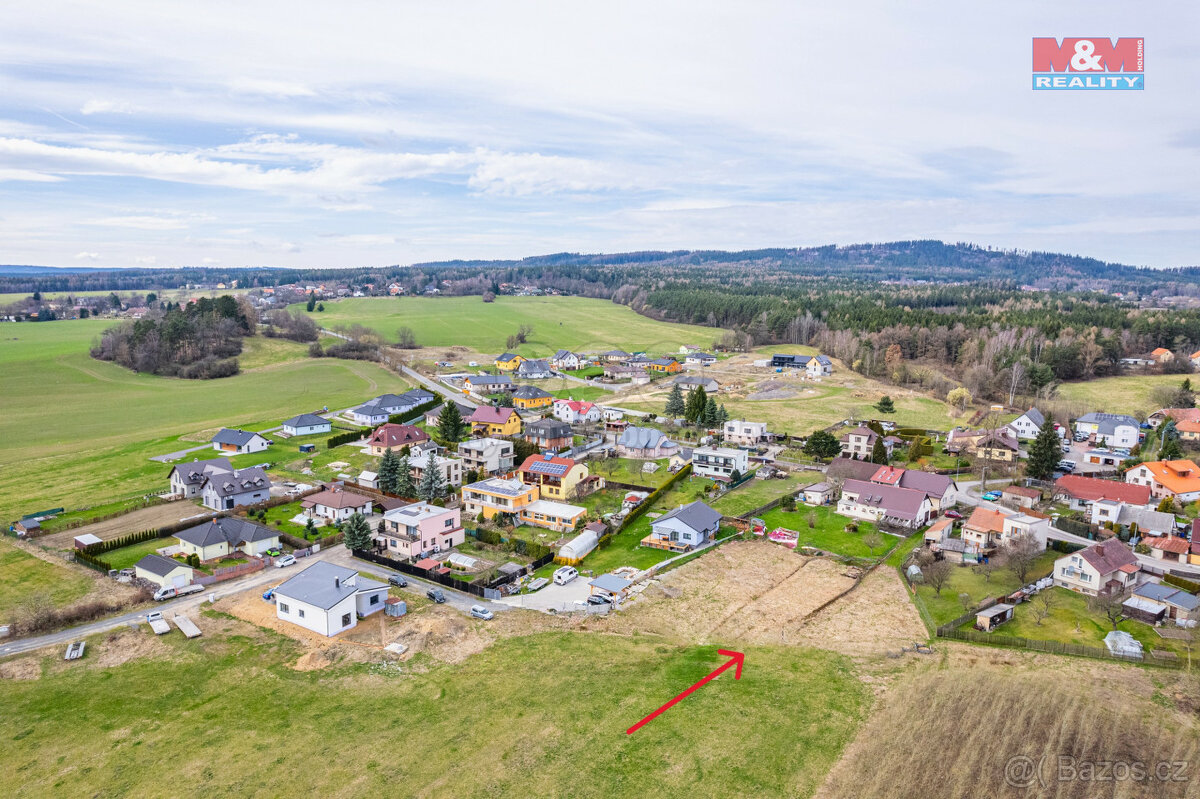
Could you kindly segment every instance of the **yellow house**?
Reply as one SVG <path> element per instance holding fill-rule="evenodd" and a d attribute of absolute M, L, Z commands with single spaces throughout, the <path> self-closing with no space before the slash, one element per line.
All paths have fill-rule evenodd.
<path fill-rule="evenodd" d="M 575 497 L 578 485 L 590 475 L 586 465 L 569 458 L 541 454 L 529 456 L 518 470 L 519 478 L 528 485 L 538 485 L 540 498 L 550 500 L 561 500 Z"/>
<path fill-rule="evenodd" d="M 522 355 L 510 353 L 504 353 L 496 358 L 494 362 L 495 367 L 502 371 L 515 371 L 522 362 L 526 360 Z"/>
<path fill-rule="evenodd" d="M 513 393 L 513 406 L 521 409 L 535 409 L 552 405 L 555 399 L 554 395 L 540 388 L 530 385 L 523 385 Z"/>
<path fill-rule="evenodd" d="M 648 371 L 670 374 L 674 374 L 680 372 L 682 368 L 678 361 L 672 358 L 661 358 L 650 361 L 645 365 Z"/>
<path fill-rule="evenodd" d="M 145 556 L 136 563 L 134 568 L 136 577 L 145 580 L 161 587 L 171 587 L 180 588 L 191 584 L 193 580 L 193 569 L 181 562 L 155 554 L 150 554 Z"/>
<path fill-rule="evenodd" d="M 469 419 L 474 433 L 486 436 L 514 436 L 520 434 L 522 427 L 521 418 L 513 408 L 486 406 L 479 406 Z"/>
<path fill-rule="evenodd" d="M 539 499 L 538 486 L 527 485 L 519 480 L 494 477 L 464 486 L 462 490 L 463 511 L 467 516 L 491 519 L 500 514 L 510 514 L 517 515 L 525 508 Z"/>

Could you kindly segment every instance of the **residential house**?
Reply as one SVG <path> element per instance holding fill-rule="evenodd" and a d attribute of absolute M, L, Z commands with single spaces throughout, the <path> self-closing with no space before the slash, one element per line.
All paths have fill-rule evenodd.
<path fill-rule="evenodd" d="M 531 422 L 525 426 L 523 437 L 528 441 L 545 450 L 561 450 L 571 447 L 575 438 L 570 425 L 556 419 L 545 418 Z"/>
<path fill-rule="evenodd" d="M 628 380 L 635 384 L 642 384 L 650 382 L 650 378 L 645 372 L 645 370 L 637 367 L 630 367 L 619 364 L 606 364 L 603 368 L 603 376 L 611 380 Z"/>
<path fill-rule="evenodd" d="M 474 434 L 480 436 L 515 436 L 521 432 L 521 418 L 513 408 L 489 406 L 481 406 L 474 410 L 469 419 Z"/>
<path fill-rule="evenodd" d="M 1091 502 L 1089 518 L 1091 524 L 1116 529 L 1127 528 L 1133 533 L 1140 536 L 1164 536 L 1173 534 L 1175 527 L 1175 518 L 1173 514 L 1161 512 L 1148 507 L 1129 504 L 1120 501 L 1103 499 Z"/>
<path fill-rule="evenodd" d="M 617 442 L 616 449 L 619 455 L 627 458 L 656 460 L 662 458 L 668 458 L 679 452 L 679 445 L 671 440 L 662 432 L 654 428 L 646 428 L 629 426 L 624 430 Z"/>
<path fill-rule="evenodd" d="M 1149 547 L 1151 556 L 1156 559 L 1181 563 L 1187 563 L 1191 544 L 1184 538 L 1172 534 L 1156 537 L 1146 537 L 1141 542 Z"/>
<path fill-rule="evenodd" d="M 562 371 L 571 370 L 576 370 L 581 368 L 581 361 L 580 356 L 568 350 L 560 349 L 549 360 L 550 366 L 554 369 Z"/>
<path fill-rule="evenodd" d="M 446 402 L 426 412 L 423 416 L 427 428 L 439 426 L 440 421 L 440 417 L 443 410 L 446 406 Z M 453 402 L 459 412 L 460 416 L 464 421 L 470 417 L 474 410 L 474 406 L 465 404 L 458 402 Z"/>
<path fill-rule="evenodd" d="M 694 375 L 679 375 L 671 382 L 675 385 L 679 385 L 685 393 L 697 387 L 703 387 L 708 395 L 719 391 L 719 382 L 715 379 L 711 377 Z"/>
<path fill-rule="evenodd" d="M 1151 413 L 1147 418 L 1147 423 L 1156 428 L 1168 419 L 1173 419 L 1177 424 L 1183 422 L 1200 422 L 1200 408 L 1164 408 Z"/>
<path fill-rule="evenodd" d="M 870 458 L 878 435 L 870 429 L 864 426 L 860 426 L 851 429 L 839 438 L 842 448 L 842 455 L 848 457 Z M 885 450 L 890 458 L 893 443 L 885 437 L 884 444 Z"/>
<path fill-rule="evenodd" d="M 547 360 L 543 359 L 526 359 L 521 362 L 517 368 L 516 373 L 517 377 L 523 379 L 545 379 L 553 376 L 553 372 Z"/>
<path fill-rule="evenodd" d="M 649 366 L 655 359 L 644 353 L 637 353 L 632 355 L 622 363 L 623 365 L 638 368 L 647 371 Z"/>
<path fill-rule="evenodd" d="M 768 432 L 766 423 L 758 422 L 751 422 L 744 420 L 729 420 L 724 423 L 722 430 L 722 437 L 725 443 L 741 446 L 754 446 L 771 441 L 774 437 Z"/>
<path fill-rule="evenodd" d="M 169 481 L 171 494 L 187 499 L 195 498 L 201 494 L 203 485 L 212 474 L 230 474 L 235 471 L 228 458 L 217 458 L 209 460 L 190 462 L 173 466 L 169 475 Z"/>
<path fill-rule="evenodd" d="M 1194 443 L 1200 441 L 1200 421 L 1185 421 L 1176 423 L 1176 429 L 1183 441 Z"/>
<path fill-rule="evenodd" d="M 814 356 L 804 355 L 792 355 L 774 354 L 770 363 L 771 368 L 782 368 L 803 369 L 809 377 L 819 377 L 832 375 L 832 362 L 827 356 L 821 355 Z"/>
<path fill-rule="evenodd" d="M 1038 489 L 1030 487 L 1015 485 L 1010 485 L 1002 488 L 1002 501 L 1008 504 L 1028 509 L 1035 507 L 1042 498 L 1042 494 Z"/>
<path fill-rule="evenodd" d="M 385 513 L 376 536 L 377 541 L 389 556 L 410 559 L 418 559 L 434 553 L 447 551 L 465 541 L 465 532 L 462 526 L 460 509 L 439 507 L 423 502 L 419 502 L 390 510 Z"/>
<path fill-rule="evenodd" d="M 1147 582 L 1137 587 L 1133 592 L 1133 596 L 1149 603 L 1163 611 L 1163 617 L 1172 619 L 1195 620 L 1200 615 L 1197 611 L 1200 606 L 1200 598 L 1186 591 L 1165 584 L 1153 582 Z"/>
<path fill-rule="evenodd" d="M 977 507 L 963 523 L 962 532 L 962 540 L 976 553 L 987 554 L 994 550 L 1001 542 L 1004 537 L 1005 523 L 1010 516 L 1003 511 Z"/>
<path fill-rule="evenodd" d="M 527 410 L 551 406 L 555 399 L 554 395 L 536 386 L 530 385 L 521 385 L 513 394 L 513 406 L 520 409 Z"/>
<path fill-rule="evenodd" d="M 678 374 L 682 369 L 682 365 L 673 358 L 665 357 L 652 360 L 646 365 L 647 371 L 667 374 Z"/>
<path fill-rule="evenodd" d="M 318 561 L 274 589 L 273 594 L 278 618 L 330 637 L 356 626 L 358 617 L 365 617 L 383 609 L 388 595 L 388 585 L 362 576 L 352 569 L 324 561 Z"/>
<path fill-rule="evenodd" d="M 596 423 L 603 419 L 603 408 L 591 402 L 558 399 L 553 404 L 552 414 L 560 420 L 572 424 Z"/>
<path fill-rule="evenodd" d="M 921 491 L 851 479 L 846 479 L 843 484 L 837 510 L 839 514 L 901 528 L 916 529 L 926 524 L 933 515 L 933 506 L 928 496 Z"/>
<path fill-rule="evenodd" d="M 1006 426 L 1014 438 L 1022 440 L 1032 440 L 1036 438 L 1041 428 L 1045 423 L 1045 417 L 1036 407 L 1032 407 L 1015 419 Z"/>
<path fill-rule="evenodd" d="M 714 539 L 720 527 L 722 515 L 702 501 L 695 501 L 686 505 L 682 505 L 651 521 L 651 535 L 642 540 L 641 545 L 679 551 L 687 551 L 703 545 L 709 541 Z"/>
<path fill-rule="evenodd" d="M 186 564 L 176 560 L 155 554 L 148 554 L 134 564 L 134 573 L 136 578 L 149 582 L 161 588 L 167 587 L 182 588 L 193 583 L 194 570 Z"/>
<path fill-rule="evenodd" d="M 710 366 L 716 363 L 717 359 L 715 355 L 701 352 L 687 354 L 684 360 L 685 365 L 691 367 L 705 367 Z"/>
<path fill-rule="evenodd" d="M 389 422 L 390 416 L 408 414 L 421 405 L 430 402 L 435 398 L 432 393 L 419 389 L 413 389 L 400 395 L 390 394 L 381 395 L 350 411 L 349 415 L 352 420 L 359 424 L 373 426 Z"/>
<path fill-rule="evenodd" d="M 1055 560 L 1053 575 L 1055 585 L 1074 591 L 1094 596 L 1099 594 L 1120 595 L 1137 586 L 1140 569 L 1137 559 L 1128 546 L 1116 538 L 1111 538 Z"/>
<path fill-rule="evenodd" d="M 186 555 L 196 554 L 203 563 L 231 556 L 238 552 L 254 557 L 260 556 L 267 551 L 280 546 L 280 535 L 278 531 L 239 517 L 219 517 L 182 530 L 175 534 L 180 550 Z"/>
<path fill-rule="evenodd" d="M 372 456 L 381 456 L 387 451 L 399 452 L 403 449 L 429 440 L 428 433 L 414 426 L 389 423 L 382 425 L 374 431 L 368 439 L 368 450 Z"/>
<path fill-rule="evenodd" d="M 289 436 L 302 436 L 331 433 L 332 426 L 329 420 L 315 414 L 306 413 L 290 418 L 282 423 L 282 431 Z"/>
<path fill-rule="evenodd" d="M 348 519 L 356 512 L 366 516 L 372 515 L 373 500 L 369 497 L 339 488 L 325 490 L 302 499 L 301 505 L 309 515 L 339 522 Z"/>
<path fill-rule="evenodd" d="M 1126 458 L 1111 451 L 1106 449 L 1090 449 L 1084 453 L 1083 458 L 1084 463 L 1095 466 L 1107 467 L 1109 469 L 1115 470 Z"/>
<path fill-rule="evenodd" d="M 929 498 L 935 512 L 940 512 L 956 503 L 957 486 L 952 477 L 923 471 L 895 466 L 874 464 L 866 461 L 856 461 L 845 457 L 833 459 L 826 471 L 826 479 L 854 479 L 884 485 L 892 485 L 907 489 L 920 491 Z"/>
<path fill-rule="evenodd" d="M 1169 349 L 1159 347 L 1150 352 L 1150 357 L 1156 364 L 1165 364 L 1173 361 L 1175 356 Z"/>
<path fill-rule="evenodd" d="M 464 486 L 462 490 L 463 511 L 469 516 L 491 519 L 500 514 L 511 514 L 515 516 L 522 508 L 538 499 L 538 487 L 527 485 L 519 479 L 508 479 L 493 477 Z"/>
<path fill-rule="evenodd" d="M 511 353 L 503 353 L 494 360 L 494 364 L 497 369 L 501 371 L 515 371 L 525 359 L 522 355 Z"/>
<path fill-rule="evenodd" d="M 601 354 L 598 358 L 610 363 L 620 363 L 625 361 L 632 357 L 630 353 L 619 350 L 612 350 Z"/>
<path fill-rule="evenodd" d="M 252 505 L 268 500 L 270 496 L 271 482 L 265 471 L 259 466 L 245 469 L 228 472 L 213 472 L 208 475 L 200 490 L 201 501 L 204 506 L 214 510 L 231 510 L 238 507 Z"/>
<path fill-rule="evenodd" d="M 464 391 L 484 395 L 513 391 L 516 387 L 511 378 L 505 375 L 492 375 L 480 374 L 478 375 L 469 375 L 463 379 L 463 384 Z"/>
<path fill-rule="evenodd" d="M 1131 448 L 1139 443 L 1139 423 L 1134 417 L 1122 414 L 1116 414 L 1092 412 L 1078 418 L 1074 426 L 1075 432 L 1094 437 L 1096 444 L 1118 447 Z"/>
<path fill-rule="evenodd" d="M 693 449 L 692 464 L 693 474 L 721 481 L 731 481 L 735 472 L 745 475 L 749 467 L 749 455 L 747 450 L 718 447 L 699 447 Z"/>
<path fill-rule="evenodd" d="M 237 429 L 222 428 L 211 440 L 214 450 L 235 454 L 246 454 L 266 450 L 272 442 L 258 433 Z"/>
<path fill-rule="evenodd" d="M 802 492 L 803 500 L 806 504 L 819 505 L 825 505 L 830 504 L 835 500 L 837 492 L 835 488 L 831 484 L 824 482 L 820 482 L 805 487 Z"/>
<path fill-rule="evenodd" d="M 1107 500 L 1137 506 L 1147 506 L 1151 504 L 1151 489 L 1149 485 L 1139 485 L 1111 480 L 1106 480 L 1078 475 L 1065 475 L 1055 481 L 1054 499 L 1066 499 L 1071 510 L 1085 510 L 1095 501 Z"/>
<path fill-rule="evenodd" d="M 1127 483 L 1150 487 L 1152 497 L 1159 499 L 1166 497 L 1172 497 L 1185 504 L 1195 501 L 1200 498 L 1200 467 L 1190 460 L 1148 461 L 1128 470 L 1124 476 Z"/>
<path fill-rule="evenodd" d="M 435 457 L 437 468 L 441 472 L 444 484 L 452 488 L 457 488 L 462 485 L 463 473 L 463 462 L 459 459 L 440 455 L 431 450 L 426 450 L 416 454 L 409 454 L 408 463 L 411 477 L 416 485 L 423 478 L 431 457 Z"/>
<path fill-rule="evenodd" d="M 463 469 L 484 477 L 506 474 L 514 468 L 514 446 L 512 441 L 493 438 L 480 438 L 461 443 L 458 447 L 457 453 L 462 461 Z"/>
<path fill-rule="evenodd" d="M 586 516 L 586 508 L 554 501 L 542 499 L 536 499 L 517 510 L 517 521 L 521 524 L 533 525 L 561 533 L 574 529 L 577 523 Z"/>
<path fill-rule="evenodd" d="M 583 463 L 567 458 L 544 454 L 529 456 L 518 469 L 518 477 L 527 485 L 539 486 L 539 498 L 557 500 L 571 499 L 577 497 L 579 485 L 589 477 L 589 468 Z"/>

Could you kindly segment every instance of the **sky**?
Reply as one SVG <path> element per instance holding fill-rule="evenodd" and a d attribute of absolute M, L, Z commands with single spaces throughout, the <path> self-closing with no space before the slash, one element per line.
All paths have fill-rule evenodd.
<path fill-rule="evenodd" d="M 1200 265 L 1200 60 L 1196 48 L 1200 11 L 1195 2 L 895 2 L 891 0 L 824 2 L 352 2 L 46 2 L 0 4 L 0 263 L 70 266 L 377 266 L 456 258 L 516 258 L 544 253 L 811 246 L 926 238 L 1024 250 L 1058 251 L 1153 267 Z M 1145 92 L 1036 92 L 1031 89 L 1031 38 L 1036 37 L 1145 37 Z"/>

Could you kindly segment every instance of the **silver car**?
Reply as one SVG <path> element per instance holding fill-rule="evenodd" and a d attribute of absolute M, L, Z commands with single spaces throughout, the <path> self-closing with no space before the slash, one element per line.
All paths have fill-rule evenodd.
<path fill-rule="evenodd" d="M 470 610 L 470 615 L 476 618 L 486 620 L 490 620 L 494 617 L 494 613 L 481 605 L 473 605 Z"/>

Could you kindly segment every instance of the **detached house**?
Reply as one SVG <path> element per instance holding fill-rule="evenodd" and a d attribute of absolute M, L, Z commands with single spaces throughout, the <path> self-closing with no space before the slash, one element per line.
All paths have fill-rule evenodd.
<path fill-rule="evenodd" d="M 561 533 L 574 529 L 577 523 L 586 516 L 586 508 L 554 501 L 542 499 L 536 499 L 518 510 L 518 523 L 540 527 Z"/>
<path fill-rule="evenodd" d="M 730 420 L 724 423 L 722 430 L 723 441 L 738 446 L 753 446 L 770 441 L 773 437 L 768 433 L 766 423 L 741 420 Z"/>
<path fill-rule="evenodd" d="M 578 424 L 599 422 L 603 417 L 603 411 L 601 407 L 591 402 L 567 400 L 558 399 L 554 403 L 552 412 L 555 417 L 570 424 Z"/>
<path fill-rule="evenodd" d="M 718 532 L 722 518 L 721 514 L 701 501 L 695 501 L 686 505 L 682 505 L 651 521 L 651 534 L 642 540 L 641 545 L 678 551 L 686 551 L 701 546 L 714 538 Z"/>
<path fill-rule="evenodd" d="M 538 387 L 530 385 L 522 385 L 512 394 L 514 407 L 525 410 L 547 407 L 553 404 L 555 396 Z"/>
<path fill-rule="evenodd" d="M 848 479 L 842 485 L 842 494 L 837 506 L 837 513 L 851 517 L 907 529 L 915 529 L 926 524 L 933 515 L 933 505 L 924 492 L 893 486 Z"/>
<path fill-rule="evenodd" d="M 394 415 L 408 414 L 421 405 L 432 401 L 435 397 L 430 393 L 420 389 L 413 389 L 400 395 L 390 394 L 385 394 L 375 398 L 349 412 L 350 418 L 358 424 L 374 426 L 385 423 Z"/>
<path fill-rule="evenodd" d="M 462 490 L 463 511 L 471 517 L 481 516 L 485 519 L 491 519 L 500 514 L 508 514 L 517 515 L 522 508 L 537 500 L 539 495 L 537 486 L 530 486 L 518 479 L 506 479 L 494 477 L 464 486 Z"/>
<path fill-rule="evenodd" d="M 549 455 L 530 455 L 518 469 L 518 475 L 523 483 L 539 487 L 539 498 L 560 500 L 574 498 L 577 493 L 579 485 L 589 477 L 589 471 L 587 466 L 570 458 L 566 458 Z"/>
<path fill-rule="evenodd" d="M 456 508 L 442 508 L 422 502 L 412 504 L 385 512 L 376 539 L 390 556 L 411 559 L 418 559 L 435 553 L 448 551 L 465 540 L 465 533 L 461 523 L 461 511 Z"/>
<path fill-rule="evenodd" d="M 429 465 L 431 457 L 436 458 L 436 467 L 441 473 L 444 484 L 454 489 L 462 485 L 463 465 L 461 460 L 436 454 L 432 449 L 409 455 L 408 462 L 411 477 L 415 485 L 419 483 Z"/>
<path fill-rule="evenodd" d="M 229 556 L 237 552 L 256 557 L 271 549 L 280 546 L 279 532 L 238 517 L 224 517 L 213 519 L 178 532 L 175 537 L 182 552 L 188 555 L 196 554 L 203 563 Z"/>
<path fill-rule="evenodd" d="M 200 493 L 202 504 L 213 510 L 231 510 L 237 507 L 251 505 L 263 502 L 270 498 L 271 481 L 263 469 L 257 467 L 227 472 L 217 472 L 209 474 L 202 486 Z"/>
<path fill-rule="evenodd" d="M 672 381 L 674 385 L 679 385 L 686 392 L 691 390 L 696 387 L 703 387 L 708 394 L 712 394 L 719 391 L 719 382 L 715 379 L 710 377 L 693 375 L 682 375 L 677 377 Z"/>
<path fill-rule="evenodd" d="M 481 406 L 474 411 L 469 419 L 474 434 L 486 436 L 513 436 L 521 433 L 521 419 L 513 408 L 486 406 Z"/>
<path fill-rule="evenodd" d="M 1137 586 L 1140 569 L 1137 559 L 1127 545 L 1115 537 L 1055 560 L 1053 576 L 1055 585 L 1074 591 L 1094 596 L 1099 594 L 1120 595 Z"/>
<path fill-rule="evenodd" d="M 356 626 L 358 618 L 365 617 L 383 609 L 388 595 L 388 585 L 362 576 L 354 570 L 323 561 L 318 561 L 275 588 L 273 592 L 278 618 L 326 636 L 332 636 Z"/>
<path fill-rule="evenodd" d="M 787 368 L 804 370 L 809 377 L 819 377 L 832 375 L 832 362 L 827 356 L 821 355 L 814 356 L 774 354 L 770 364 L 771 368 Z"/>
<path fill-rule="evenodd" d="M 519 378 L 526 379 L 545 379 L 553 376 L 553 372 L 548 362 L 543 359 L 526 359 L 521 362 L 517 368 L 516 373 Z"/>
<path fill-rule="evenodd" d="M 1159 364 L 1165 364 L 1173 361 L 1175 357 L 1173 352 L 1168 349 L 1162 347 L 1158 347 L 1149 354 L 1150 359 Z"/>
<path fill-rule="evenodd" d="M 332 430 L 331 421 L 315 414 L 302 414 L 282 422 L 282 431 L 291 437 L 328 433 Z"/>
<path fill-rule="evenodd" d="M 1127 471 L 1124 477 L 1127 483 L 1149 487 L 1154 498 L 1172 497 L 1185 504 L 1200 499 L 1200 467 L 1190 460 L 1145 462 Z"/>
<path fill-rule="evenodd" d="M 503 353 L 494 360 L 494 364 L 495 368 L 501 371 L 515 371 L 526 358 L 518 354 L 510 353 Z"/>
<path fill-rule="evenodd" d="M 864 461 L 857 461 L 842 457 L 833 460 L 826 471 L 826 478 L 854 479 L 875 484 L 895 486 L 924 493 L 930 501 L 935 512 L 940 512 L 956 503 L 957 485 L 951 477 L 918 470 L 888 465 L 879 465 Z"/>
<path fill-rule="evenodd" d="M 1161 424 L 1171 418 L 1178 423 L 1187 422 L 1200 422 L 1200 408 L 1164 408 L 1151 413 L 1147 418 L 1147 423 L 1156 428 Z"/>
<path fill-rule="evenodd" d="M 1095 443 L 1116 447 L 1131 448 L 1139 443 L 1139 422 L 1131 416 L 1120 414 L 1098 413 L 1093 412 L 1083 415 L 1076 420 L 1074 428 L 1077 433 L 1095 437 Z"/>
<path fill-rule="evenodd" d="M 464 470 L 473 471 L 485 477 L 508 473 L 512 470 L 514 463 L 514 444 L 510 441 L 492 438 L 482 438 L 460 443 L 457 453 L 462 460 Z"/>
<path fill-rule="evenodd" d="M 626 361 L 631 357 L 631 353 L 619 350 L 612 350 L 601 354 L 598 358 L 610 363 L 620 363 Z"/>
<path fill-rule="evenodd" d="M 1066 499 L 1071 510 L 1085 510 L 1093 503 L 1100 501 L 1108 501 L 1143 507 L 1150 505 L 1152 501 L 1150 486 L 1074 475 L 1065 475 L 1055 481 L 1054 497 L 1058 499 Z"/>
<path fill-rule="evenodd" d="M 842 455 L 848 457 L 870 458 L 876 441 L 879 437 L 877 433 L 864 426 L 860 426 L 851 429 L 839 439 L 842 447 Z M 890 458 L 895 441 L 894 437 L 884 437 L 884 446 L 886 453 Z"/>
<path fill-rule="evenodd" d="M 617 442 L 616 448 L 619 455 L 629 458 L 646 459 L 668 458 L 679 452 L 679 445 L 672 441 L 663 433 L 657 429 L 636 427 L 631 426 L 624 430 Z"/>
<path fill-rule="evenodd" d="M 237 429 L 222 428 L 211 440 L 214 450 L 234 454 L 246 454 L 266 450 L 272 442 L 258 433 Z"/>
<path fill-rule="evenodd" d="M 171 493 L 186 499 L 190 499 L 200 495 L 204 484 L 212 474 L 230 474 L 235 471 L 228 458 L 217 458 L 215 459 L 179 464 L 172 467 L 169 476 L 170 489 Z"/>
<path fill-rule="evenodd" d="M 1016 419 L 1009 423 L 1007 427 L 1013 437 L 1022 440 L 1032 440 L 1036 438 L 1041 428 L 1045 423 L 1044 415 L 1036 407 L 1032 407 Z"/>
<path fill-rule="evenodd" d="M 716 447 L 700 447 L 693 449 L 692 456 L 693 474 L 710 478 L 721 481 L 731 481 L 734 473 L 745 474 L 749 467 L 749 456 L 747 450 Z"/>
<path fill-rule="evenodd" d="M 485 395 L 514 390 L 515 385 L 510 377 L 503 375 L 468 375 L 463 381 L 464 391 Z"/>
<path fill-rule="evenodd" d="M 562 371 L 571 370 L 578 370 L 581 366 L 581 361 L 580 356 L 565 349 L 559 349 L 549 361 L 550 366 L 554 369 Z"/>
<path fill-rule="evenodd" d="M 134 564 L 134 573 L 136 578 L 148 581 L 161 588 L 167 587 L 182 588 L 193 583 L 194 570 L 186 564 L 174 559 L 154 554 L 148 554 Z"/>
<path fill-rule="evenodd" d="M 716 356 L 707 353 L 699 352 L 687 354 L 683 362 L 688 366 L 696 366 L 703 367 L 712 365 L 717 362 Z"/>
<path fill-rule="evenodd" d="M 428 434 L 414 426 L 388 423 L 382 425 L 372 433 L 368 440 L 368 449 L 371 455 L 382 456 L 387 450 L 398 452 L 407 446 L 409 447 L 429 440 Z"/>
<path fill-rule="evenodd" d="M 373 509 L 373 500 L 369 497 L 342 489 L 328 489 L 302 499 L 301 505 L 310 515 L 338 522 L 348 519 L 356 513 L 369 517 Z"/>
<path fill-rule="evenodd" d="M 565 422 L 554 419 L 540 419 L 526 425 L 523 437 L 528 441 L 545 450 L 561 450 L 571 447 L 574 437 L 570 425 Z"/>
<path fill-rule="evenodd" d="M 673 358 L 661 358 L 653 360 L 646 364 L 647 371 L 668 374 L 676 374 L 682 370 L 681 364 Z"/>

